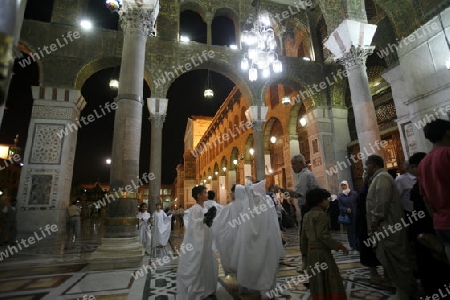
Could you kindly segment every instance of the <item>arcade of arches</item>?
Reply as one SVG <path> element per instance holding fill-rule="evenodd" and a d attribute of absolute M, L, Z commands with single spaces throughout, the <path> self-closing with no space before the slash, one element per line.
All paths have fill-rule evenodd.
<path fill-rule="evenodd" d="M 194 116 L 176 125 L 186 126 L 183 163 L 177 166 L 177 177 L 174 184 L 176 198 L 187 208 L 193 204 L 190 191 L 194 185 L 203 183 L 216 192 L 218 201 L 225 205 L 228 201 L 231 184 L 266 178 L 268 182 L 288 188 L 294 187 L 290 158 L 299 152 L 305 156 L 320 185 L 335 194 L 339 192 L 339 182 L 346 179 L 354 189 L 361 187 L 362 161 L 350 162 L 349 157 L 368 152 L 383 155 L 388 169 L 394 175 L 401 172 L 404 161 L 417 151 L 430 151 L 431 145 L 424 137 L 421 121 L 436 117 L 450 119 L 450 73 L 445 64 L 450 55 L 445 33 L 450 34 L 450 2 L 446 0 L 365 0 L 312 0 L 307 8 L 286 0 L 263 1 L 261 7 L 271 14 L 277 45 L 277 54 L 283 65 L 283 72 L 253 83 L 239 67 L 244 52 L 240 47 L 240 34 L 248 16 L 253 10 L 249 1 L 167 0 L 162 2 L 157 21 L 157 36 L 147 38 L 148 31 L 138 19 L 129 19 L 121 30 L 102 28 L 83 35 L 68 47 L 64 47 L 36 62 L 39 69 L 39 85 L 32 88 L 34 101 L 18 194 L 19 219 L 29 220 L 19 225 L 20 232 L 30 233 L 47 224 L 57 223 L 64 227 L 66 209 L 69 203 L 77 134 L 59 138 L 54 135 L 70 123 L 76 123 L 86 102 L 80 92 L 87 79 L 100 70 L 122 66 L 127 83 L 119 92 L 114 133 L 113 155 L 122 159 L 112 159 L 111 189 L 136 178 L 139 161 L 132 149 L 124 149 L 126 144 L 139 144 L 143 105 L 141 79 L 148 84 L 153 99 L 167 98 L 169 88 L 181 75 L 173 67 L 190 65 L 186 72 L 207 68 L 231 80 L 236 85 L 213 117 Z M 20 33 L 15 36 L 21 51 L 28 55 L 38 53 L 41 45 L 49 45 L 64 33 L 78 31 L 77 17 L 88 4 L 88 0 L 55 0 L 50 22 L 24 19 Z M 117 200 L 106 224 L 110 230 L 103 242 L 106 248 L 114 244 L 115 237 L 136 237 L 133 215 L 136 206 Z M 178 40 L 186 25 L 180 21 L 183 14 L 195 16 L 204 27 L 206 38 L 184 43 Z M 217 26 L 219 19 L 225 19 L 227 26 L 233 27 L 227 44 L 215 42 L 222 29 Z M 267 111 L 264 120 L 249 120 L 247 110 L 253 107 Z M 204 53 L 213 51 L 207 64 L 190 64 Z M 12 58 L 8 56 L 0 65 L 1 74 L 8 74 Z M 161 128 L 165 118 L 154 119 L 152 126 Z M 137 57 L 143 58 L 128 69 L 123 66 Z M 2 76 L 0 80 L 2 96 L 5 89 Z M 130 193 L 129 201 L 136 198 L 135 193 Z M 12 43 L 13 37 L 0 43 Z M 375 144 L 385 145 L 375 150 Z M 151 143 L 161 144 L 156 138 Z M 117 137 L 126 136 L 122 142 Z M 237 45 L 237 50 L 228 46 Z"/>
<path fill-rule="evenodd" d="M 387 140 L 388 146 L 378 153 L 384 155 L 393 174 L 400 172 L 404 159 L 417 151 L 426 150 L 429 146 L 418 128 L 412 125 L 431 111 L 443 105 L 448 74 L 444 68 L 445 52 L 441 46 L 445 41 L 443 31 L 435 26 L 438 22 L 435 5 L 442 8 L 440 13 L 445 27 L 447 15 L 443 5 L 446 1 L 425 1 L 411 12 L 407 4 L 368 0 L 364 2 L 348 2 L 347 6 L 333 5 L 333 1 L 312 1 L 313 6 L 305 9 L 275 2 L 262 2 L 262 8 L 270 12 L 278 45 L 278 54 L 284 65 L 284 72 L 264 82 L 252 82 L 238 69 L 241 53 L 225 45 L 214 45 L 219 29 L 214 26 L 216 18 L 229 19 L 228 26 L 235 26 L 229 42 L 239 45 L 239 35 L 242 25 L 253 8 L 234 0 L 224 5 L 200 1 L 169 2 L 162 6 L 157 21 L 157 37 L 148 40 L 145 53 L 144 77 L 151 90 L 152 97 L 166 97 L 168 89 L 176 78 L 172 66 L 183 65 L 207 49 L 216 53 L 205 66 L 235 82 L 236 87 L 214 118 L 204 137 L 205 141 L 223 133 L 245 119 L 243 111 L 250 106 L 265 106 L 269 108 L 262 130 L 262 142 L 254 138 L 252 128 L 213 149 L 196 157 L 194 176 L 190 168 L 185 179 L 177 178 L 176 197 L 187 202 L 189 198 L 185 191 L 212 175 L 211 187 L 225 187 L 225 192 L 236 179 L 243 183 L 246 176 L 254 177 L 262 168 L 270 182 L 292 187 L 292 171 L 289 165 L 290 157 L 296 153 L 304 153 L 321 185 L 335 193 L 341 180 L 351 181 L 354 188 L 361 186 L 362 165 L 360 161 L 348 167 L 339 167 L 336 172 L 329 172 L 340 162 L 345 162 L 350 155 L 360 153 L 361 140 L 365 149 L 377 139 Z M 63 48 L 38 63 L 40 92 L 35 93 L 35 99 L 52 99 L 51 110 L 41 103 L 35 103 L 30 129 L 48 132 L 76 118 L 84 100 L 75 95 L 89 76 L 99 70 L 118 65 L 122 51 L 123 32 L 105 29 L 82 37 L 69 48 Z M 76 31 L 76 14 L 68 14 L 63 0 L 55 0 L 50 23 L 31 20 L 24 21 L 20 38 L 21 50 L 34 53 L 42 41 L 48 41 L 61 32 Z M 75 154 L 68 145 L 76 143 L 75 135 L 54 146 L 56 161 L 37 160 L 36 164 L 44 166 L 44 173 L 29 165 L 24 168 L 27 174 L 49 174 L 52 179 L 49 183 L 58 199 L 68 199 L 72 168 L 61 163 L 67 158 L 71 162 Z M 207 39 L 187 44 L 177 41 L 184 28 L 179 15 L 188 13 L 197 16 L 198 22 L 203 23 Z M 344 59 L 345 53 L 353 53 L 351 49 L 336 49 L 339 42 L 329 36 L 344 38 L 345 30 L 372 37 L 360 45 L 365 50 Z M 30 191 L 28 187 L 31 177 L 22 176 L 18 199 L 26 210 Z M 29 141 L 25 151 L 39 152 L 38 141 Z M 409 68 L 417 69 L 418 64 L 426 64 L 427 74 L 409 72 Z M 61 107 L 59 99 L 74 103 L 71 108 Z M 371 97 L 373 104 L 361 106 L 361 100 Z M 360 60 L 361 69 L 350 71 L 355 61 Z M 290 97 L 290 105 L 280 104 L 283 97 Z M 300 126 L 299 118 L 307 118 L 307 125 Z M 401 37 L 408 36 L 409 46 L 401 42 Z M 224 167 L 228 168 L 225 174 L 214 174 Z M 200 64 L 191 66 L 193 70 L 206 67 Z M 353 25 L 346 20 L 357 22 L 368 26 Z M 250 156 L 247 152 L 252 146 L 256 152 Z M 185 153 L 192 151 L 196 145 L 184 149 Z M 340 57 L 339 64 L 333 63 L 333 57 Z M 191 158 L 185 154 L 185 167 Z M 63 201 L 56 207 L 64 207 L 68 204 Z M 239 94 L 239 102 L 234 98 L 234 92 Z M 52 119 L 52 126 L 42 124 Z M 275 144 L 269 141 L 273 135 L 276 139 Z M 359 41 L 343 41 L 358 45 Z M 164 83 L 156 79 L 166 76 Z M 76 0 L 81 6 L 85 0 Z M 264 153 L 258 153 L 258 146 Z"/>

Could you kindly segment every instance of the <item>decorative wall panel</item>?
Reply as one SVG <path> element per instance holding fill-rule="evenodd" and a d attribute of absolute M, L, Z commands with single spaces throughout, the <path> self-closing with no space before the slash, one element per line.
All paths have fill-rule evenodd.
<path fill-rule="evenodd" d="M 29 160 L 30 164 L 61 164 L 61 153 L 64 137 L 64 136 L 60 138 L 57 134 L 61 134 L 62 130 L 64 129 L 64 125 L 42 124 L 35 124 L 35 130 L 33 136 L 33 140 L 32 149 Z"/>

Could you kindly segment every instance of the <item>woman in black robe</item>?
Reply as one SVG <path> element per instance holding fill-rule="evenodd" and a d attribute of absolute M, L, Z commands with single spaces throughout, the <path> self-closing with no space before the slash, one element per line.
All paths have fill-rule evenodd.
<path fill-rule="evenodd" d="M 329 207 L 328 212 L 330 219 L 330 225 L 331 230 L 335 231 L 339 231 L 340 229 L 340 225 L 338 222 L 338 217 L 340 214 L 339 206 L 339 202 L 335 196 L 334 198 L 332 194 L 332 200 Z"/>

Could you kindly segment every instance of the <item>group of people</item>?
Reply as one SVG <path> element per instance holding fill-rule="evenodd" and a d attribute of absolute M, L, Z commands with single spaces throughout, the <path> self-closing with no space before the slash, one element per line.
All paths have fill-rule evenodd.
<path fill-rule="evenodd" d="M 193 250 L 189 252 L 180 254 L 177 278 L 177 289 L 179 299 L 202 299 L 215 294 L 218 280 L 218 263 L 214 252 L 219 251 L 221 262 L 226 274 L 235 274 L 238 283 L 242 292 L 257 291 L 264 297 L 268 291 L 275 287 L 276 275 L 280 258 L 285 257 L 276 212 L 271 198 L 266 195 L 265 180 L 251 185 L 235 185 L 232 189 L 232 202 L 225 206 L 222 206 L 212 199 L 214 195 L 210 190 L 208 194 L 206 186 L 197 186 L 192 189 L 192 197 L 198 202 L 189 209 L 186 225 L 187 229 L 182 243 L 192 245 Z M 217 211 L 216 217 L 210 222 L 210 216 Z"/>
<path fill-rule="evenodd" d="M 172 215 L 167 215 L 162 209 L 162 205 L 159 203 L 156 204 L 156 209 L 153 214 L 153 217 L 148 211 L 148 207 L 146 203 L 142 203 L 139 207 L 139 213 L 136 215 L 137 225 L 136 225 L 139 232 L 139 241 L 143 247 L 142 251 L 142 255 L 149 255 L 153 249 L 164 248 L 167 244 L 170 236 L 171 230 L 171 223 Z"/>
<path fill-rule="evenodd" d="M 396 294 L 393 299 L 409 299 L 417 293 L 417 280 L 420 279 L 422 287 L 427 295 L 437 294 L 450 280 L 450 194 L 448 170 L 450 166 L 450 121 L 438 119 L 424 126 L 425 137 L 434 145 L 430 153 L 419 152 L 412 155 L 405 163 L 405 173 L 395 178 L 384 169 L 384 161 L 380 156 L 374 155 L 368 157 L 365 163 L 364 187 L 358 192 L 350 190 L 346 181 L 341 182 L 342 192 L 338 195 L 339 213 L 349 215 L 350 223 L 346 224 L 348 240 L 351 247 L 360 251 L 360 262 L 369 269 L 372 282 L 390 282 L 396 289 Z M 383 266 L 385 279 L 376 270 L 379 265 Z"/>

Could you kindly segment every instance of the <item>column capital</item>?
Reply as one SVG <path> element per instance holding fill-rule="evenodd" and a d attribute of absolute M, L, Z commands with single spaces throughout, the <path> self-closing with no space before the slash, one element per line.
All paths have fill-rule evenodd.
<path fill-rule="evenodd" d="M 166 115 L 156 114 L 151 114 L 149 118 L 150 121 L 152 126 L 155 126 L 155 128 L 163 128 L 163 124 L 165 120 Z"/>
<path fill-rule="evenodd" d="M 140 8 L 130 8 L 128 9 L 119 11 L 119 18 L 121 27 L 125 31 L 139 31 L 147 36 L 156 36 L 156 21 L 157 13 L 153 10 L 147 10 Z"/>
<path fill-rule="evenodd" d="M 370 46 L 372 42 L 373 37 L 375 34 L 377 26 L 373 24 L 364 23 L 356 20 L 346 19 L 332 32 L 324 44 L 330 51 L 333 55 L 336 61 L 349 60 L 351 65 L 356 65 L 362 62 L 365 63 L 366 57 L 373 52 L 374 47 Z"/>
<path fill-rule="evenodd" d="M 213 12 L 208 11 L 206 12 L 205 13 L 205 22 L 208 24 L 212 24 L 213 17 L 213 15 L 214 17 Z"/>
<path fill-rule="evenodd" d="M 336 61 L 340 64 L 346 67 L 347 70 L 357 66 L 364 65 L 365 65 L 368 56 L 372 54 L 375 48 L 375 46 L 352 46 L 349 51 L 345 53 L 338 59 Z"/>

